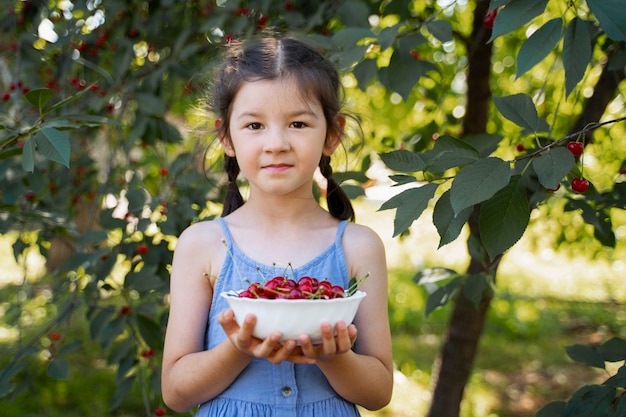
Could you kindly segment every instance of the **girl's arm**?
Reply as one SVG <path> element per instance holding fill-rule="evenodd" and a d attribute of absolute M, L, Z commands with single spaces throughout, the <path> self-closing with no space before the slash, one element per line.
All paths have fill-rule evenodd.
<path fill-rule="evenodd" d="M 371 410 L 379 409 L 390 403 L 393 386 L 393 369 L 391 339 L 388 317 L 388 288 L 387 269 L 384 248 L 380 239 L 373 231 L 366 227 L 350 224 L 343 238 L 344 251 L 350 270 L 351 276 L 359 278 L 369 273 L 369 277 L 362 283 L 360 289 L 368 294 L 361 303 L 354 321 L 358 332 L 354 349 L 346 352 L 333 355 L 334 344 L 330 338 L 327 346 L 330 351 L 326 358 L 323 354 L 316 358 L 317 365 L 325 375 L 336 392 L 345 399 Z M 303 346 L 303 350 L 312 352 L 311 346 Z"/>
<path fill-rule="evenodd" d="M 227 340 L 209 351 L 204 351 L 204 340 L 208 315 L 211 305 L 213 290 L 210 276 L 219 270 L 225 251 L 221 241 L 221 234 L 216 225 L 207 222 L 191 226 L 179 238 L 175 252 L 172 266 L 170 296 L 170 311 L 165 340 L 162 371 L 162 393 L 165 403 L 171 408 L 177 411 L 183 411 L 212 398 L 227 388 L 252 358 L 239 351 Z"/>

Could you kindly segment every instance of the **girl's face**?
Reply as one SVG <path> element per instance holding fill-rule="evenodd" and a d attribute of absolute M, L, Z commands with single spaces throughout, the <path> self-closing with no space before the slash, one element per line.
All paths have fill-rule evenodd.
<path fill-rule="evenodd" d="M 328 133 L 328 126 L 320 103 L 316 100 L 307 99 L 302 95 L 296 82 L 291 78 L 274 80 L 264 80 L 243 83 L 232 104 L 229 128 L 230 138 L 221 138 L 226 154 L 232 157 L 236 157 L 242 173 L 249 181 L 251 197 L 255 191 L 279 195 L 292 194 L 302 196 L 312 195 L 312 182 L 322 154 L 329 156 L 337 147 L 341 139 L 341 132 Z"/>

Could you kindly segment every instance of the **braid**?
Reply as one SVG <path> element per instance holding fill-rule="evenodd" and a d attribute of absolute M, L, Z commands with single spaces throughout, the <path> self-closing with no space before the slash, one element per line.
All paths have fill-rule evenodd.
<path fill-rule="evenodd" d="M 228 176 L 228 184 L 223 208 L 222 217 L 227 215 L 233 212 L 244 204 L 243 198 L 237 185 L 237 179 L 240 169 L 236 158 L 225 155 L 224 160 L 225 170 Z"/>
<path fill-rule="evenodd" d="M 326 198 L 329 211 L 333 217 L 342 220 L 346 220 L 355 221 L 355 214 L 350 199 L 333 177 L 332 168 L 330 164 L 330 156 L 323 155 L 319 163 L 320 171 L 327 181 L 327 189 Z"/>

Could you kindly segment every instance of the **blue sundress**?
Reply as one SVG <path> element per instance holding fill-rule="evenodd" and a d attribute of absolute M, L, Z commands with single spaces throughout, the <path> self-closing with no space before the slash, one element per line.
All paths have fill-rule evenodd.
<path fill-rule="evenodd" d="M 195 417 L 353 417 L 361 416 L 356 405 L 343 399 L 333 389 L 317 366 L 313 364 L 296 364 L 289 362 L 273 364 L 264 359 L 254 359 L 241 373 L 234 382 L 218 396 L 200 405 Z M 223 291 L 242 289 L 247 286 L 241 276 L 257 282 L 261 276 L 269 278 L 276 275 L 291 275 L 291 269 L 285 269 L 272 265 L 260 264 L 243 253 L 237 246 L 224 219 L 218 218 L 224 234 L 224 238 L 231 254 L 226 256 L 215 285 L 207 329 L 206 348 L 210 349 L 222 342 L 227 337 L 217 321 L 217 315 L 228 307 L 227 302 L 219 295 Z M 293 269 L 293 274 L 298 277 L 306 275 L 328 279 L 335 284 L 347 287 L 349 282 L 349 274 L 341 242 L 347 221 L 340 221 L 334 242 L 317 256 L 305 264 Z"/>

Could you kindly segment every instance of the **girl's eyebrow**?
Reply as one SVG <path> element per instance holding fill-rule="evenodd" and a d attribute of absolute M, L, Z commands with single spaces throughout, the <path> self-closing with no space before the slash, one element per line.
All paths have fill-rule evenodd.
<path fill-rule="evenodd" d="M 302 116 L 311 116 L 318 119 L 318 115 L 314 111 L 307 109 L 303 109 L 301 110 L 297 110 L 287 113 L 288 118 L 292 118 Z M 244 117 L 254 117 L 252 118 L 259 117 L 263 112 L 251 111 L 245 111 L 236 116 L 239 118 Z"/>

